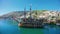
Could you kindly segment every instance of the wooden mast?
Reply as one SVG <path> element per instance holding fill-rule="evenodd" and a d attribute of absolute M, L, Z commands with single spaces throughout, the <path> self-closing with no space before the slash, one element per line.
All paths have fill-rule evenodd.
<path fill-rule="evenodd" d="M 31 15 L 31 11 L 32 9 L 31 8 L 32 4 L 30 4 L 30 19 L 32 16 Z"/>
<path fill-rule="evenodd" d="M 26 7 L 25 5 L 24 12 L 24 21 L 26 21 Z"/>

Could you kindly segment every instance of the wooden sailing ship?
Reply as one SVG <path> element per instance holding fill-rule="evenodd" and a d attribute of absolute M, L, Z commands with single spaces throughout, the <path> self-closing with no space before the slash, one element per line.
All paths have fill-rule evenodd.
<path fill-rule="evenodd" d="M 43 21 L 44 19 L 43 18 L 39 19 L 36 19 L 32 18 L 31 13 L 31 5 L 30 7 L 30 17 L 28 18 L 26 18 L 26 7 L 24 10 L 24 15 L 25 19 L 24 17 L 21 22 L 18 24 L 20 28 L 21 27 L 29 27 L 30 28 L 32 27 L 35 28 L 33 27 L 40 28 L 38 27 L 42 28 L 44 26 Z M 36 14 L 37 16 L 37 11 Z"/>

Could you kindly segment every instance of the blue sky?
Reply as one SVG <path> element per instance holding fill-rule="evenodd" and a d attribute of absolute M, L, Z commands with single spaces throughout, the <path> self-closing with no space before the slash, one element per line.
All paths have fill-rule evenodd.
<path fill-rule="evenodd" d="M 1 15 L 14 11 L 20 11 L 24 10 L 25 5 L 26 6 L 26 10 L 29 10 L 29 5 L 32 4 L 32 10 L 38 9 L 39 10 L 60 10 L 60 0 L 0 0 L 0 15 Z"/>

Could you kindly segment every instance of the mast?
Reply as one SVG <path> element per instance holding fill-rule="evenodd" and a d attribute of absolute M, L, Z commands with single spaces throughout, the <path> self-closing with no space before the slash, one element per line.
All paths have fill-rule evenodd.
<path fill-rule="evenodd" d="M 24 12 L 24 17 L 26 20 L 26 7 L 25 5 Z"/>
<path fill-rule="evenodd" d="M 30 4 L 30 19 L 32 16 L 31 15 L 31 11 L 32 9 L 31 8 L 32 4 Z"/>
<path fill-rule="evenodd" d="M 37 9 L 36 11 L 36 20 L 37 18 Z"/>
<path fill-rule="evenodd" d="M 25 5 L 24 12 L 24 21 L 26 21 L 26 7 Z"/>

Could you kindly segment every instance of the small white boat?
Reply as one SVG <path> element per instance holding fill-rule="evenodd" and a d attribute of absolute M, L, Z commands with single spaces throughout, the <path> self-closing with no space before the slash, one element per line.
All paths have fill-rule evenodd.
<path fill-rule="evenodd" d="M 56 23 L 56 25 L 60 26 L 60 23 Z"/>

